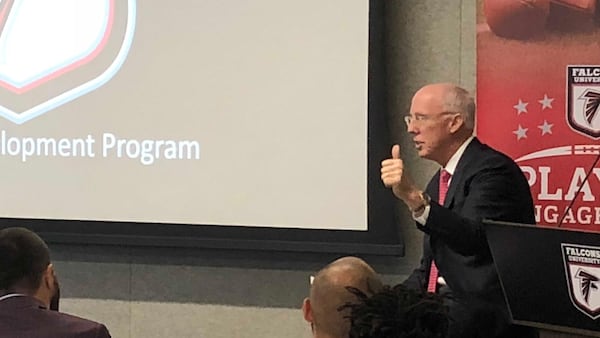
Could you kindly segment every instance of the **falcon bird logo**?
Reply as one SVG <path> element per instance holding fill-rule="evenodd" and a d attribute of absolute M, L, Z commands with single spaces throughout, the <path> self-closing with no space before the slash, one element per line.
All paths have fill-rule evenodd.
<path fill-rule="evenodd" d="M 583 99 L 586 99 L 585 108 L 584 106 L 585 117 L 586 121 L 591 125 L 592 122 L 598 111 L 600 104 L 600 92 L 593 91 L 588 89 L 582 96 Z"/>
<path fill-rule="evenodd" d="M 593 320 L 600 319 L 600 246 L 583 245 L 577 244 L 561 243 L 564 266 L 566 274 L 569 297 L 574 307 Z"/>
<path fill-rule="evenodd" d="M 600 278 L 590 273 L 585 271 L 586 270 L 579 269 L 577 272 L 575 277 L 581 280 L 580 286 L 583 297 L 585 301 L 589 304 L 589 298 L 591 290 L 597 290 L 598 288 L 597 282 L 599 282 Z"/>
<path fill-rule="evenodd" d="M 600 139 L 600 104 L 600 65 L 579 65 L 577 66 L 568 66 L 566 75 L 567 83 L 567 91 L 566 114 L 568 126 L 570 129 L 585 136 L 596 140 Z"/>

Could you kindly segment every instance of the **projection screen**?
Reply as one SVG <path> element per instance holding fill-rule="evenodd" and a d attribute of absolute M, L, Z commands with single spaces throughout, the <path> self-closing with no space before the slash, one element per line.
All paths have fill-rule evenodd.
<path fill-rule="evenodd" d="M 171 2 L 124 0 L 1 0 L 0 7 L 0 161 L 4 174 L 0 178 L 0 213 L 4 218 L 54 221 L 91 221 L 96 229 L 109 224 L 160 224 L 166 228 L 171 225 L 350 231 L 368 232 L 369 24 L 370 2 L 366 0 L 307 0 L 297 1 L 263 0 L 225 2 L 217 0 L 179 0 Z"/>

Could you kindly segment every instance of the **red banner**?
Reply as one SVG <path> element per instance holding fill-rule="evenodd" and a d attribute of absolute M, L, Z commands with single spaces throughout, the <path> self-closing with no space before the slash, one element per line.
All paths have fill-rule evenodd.
<path fill-rule="evenodd" d="M 478 11 L 477 40 L 477 100 L 478 106 L 477 135 L 484 142 L 514 158 L 527 176 L 535 203 L 537 224 L 555 226 L 562 222 L 562 227 L 600 231 L 600 169 L 596 160 L 600 157 L 600 26 L 596 17 L 596 0 L 527 1 L 509 0 L 484 0 Z"/>

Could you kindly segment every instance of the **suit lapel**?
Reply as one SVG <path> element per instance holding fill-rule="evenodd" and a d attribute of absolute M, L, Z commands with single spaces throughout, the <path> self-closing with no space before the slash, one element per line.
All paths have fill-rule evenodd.
<path fill-rule="evenodd" d="M 429 195 L 431 199 L 437 202 L 439 202 L 439 189 L 440 171 L 438 170 L 434 176 L 433 176 L 428 185 L 426 189 L 427 194 Z"/>
<path fill-rule="evenodd" d="M 479 151 L 481 144 L 477 138 L 474 138 L 469 144 L 465 150 L 458 163 L 454 173 L 452 176 L 448 191 L 444 203 L 444 207 L 451 208 L 452 204 L 453 204 L 455 195 L 459 186 L 464 186 L 464 178 L 466 169 L 468 165 L 475 157 Z M 436 178 L 439 183 L 439 171 Z"/>

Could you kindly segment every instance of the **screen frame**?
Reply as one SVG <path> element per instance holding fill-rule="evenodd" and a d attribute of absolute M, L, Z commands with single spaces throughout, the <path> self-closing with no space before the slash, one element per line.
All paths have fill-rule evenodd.
<path fill-rule="evenodd" d="M 396 223 L 393 195 L 382 184 L 380 178 L 380 162 L 389 155 L 390 143 L 385 86 L 385 62 L 384 53 L 385 39 L 384 0 L 369 0 L 368 108 L 367 187 L 367 214 L 368 222 L 366 231 L 299 229 L 261 227 L 174 224 L 156 223 L 37 219 L 26 218 L 3 218 L 0 222 L 0 228 L 15 226 L 24 226 L 38 233 L 49 243 L 74 244 L 98 244 L 102 245 L 239 249 L 308 252 L 318 252 L 404 256 L 404 245 L 400 231 Z"/>

